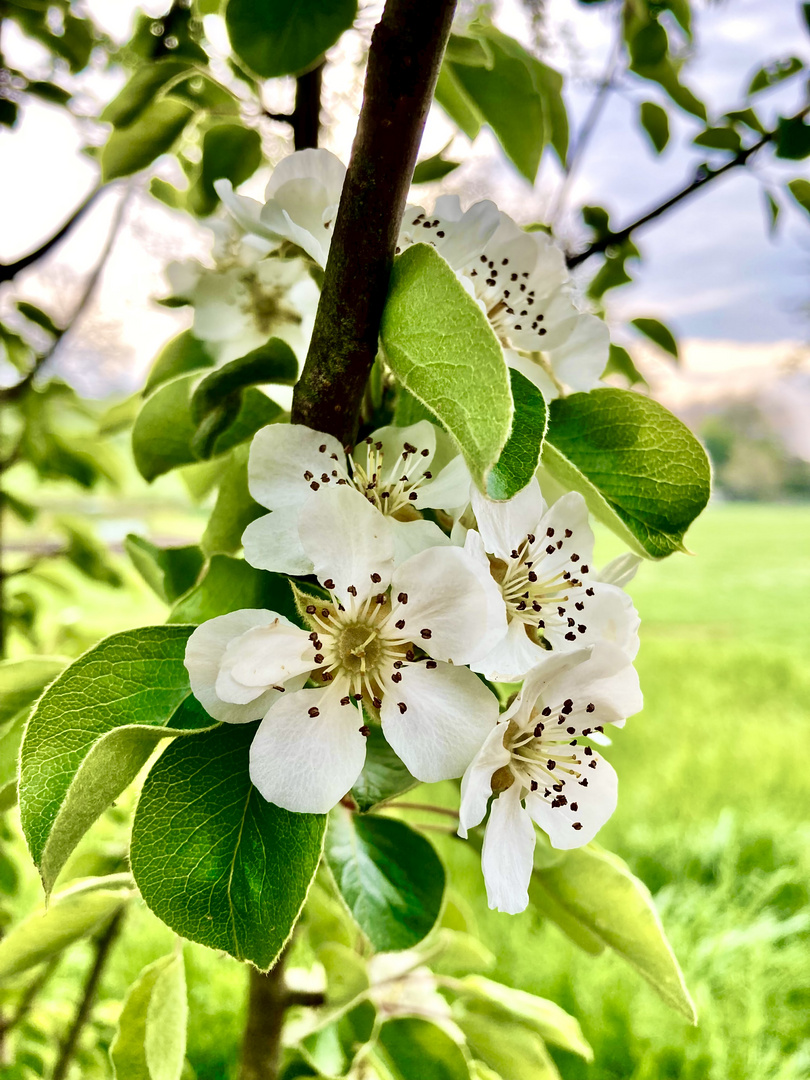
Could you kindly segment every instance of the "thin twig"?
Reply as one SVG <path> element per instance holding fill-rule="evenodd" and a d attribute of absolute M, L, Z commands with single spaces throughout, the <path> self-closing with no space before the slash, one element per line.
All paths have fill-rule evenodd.
<path fill-rule="evenodd" d="M 7 1020 L 0 1023 L 0 1037 L 4 1036 L 20 1024 L 29 1013 L 37 997 L 54 972 L 62 956 L 56 956 L 45 965 L 27 987 L 15 1011 Z"/>
<path fill-rule="evenodd" d="M 59 1055 L 50 1080 L 64 1080 L 68 1072 L 81 1033 L 90 1015 L 97 989 L 112 948 L 120 932 L 125 912 L 123 906 L 112 918 L 106 929 L 96 941 L 94 961 L 85 983 L 83 994 L 72 1023 L 62 1044 Z"/>
<path fill-rule="evenodd" d="M 620 230 L 608 232 L 588 246 L 584 251 L 567 257 L 568 268 L 574 268 L 594 255 L 606 251 L 609 247 L 620 244 L 631 236 L 634 232 L 650 222 L 660 217 L 673 207 L 702 189 L 705 185 L 713 181 L 736 167 L 745 166 L 753 155 L 776 138 L 779 132 L 777 128 L 767 132 L 751 146 L 742 149 L 731 159 L 717 169 L 706 169 L 701 171 L 692 182 L 629 225 Z M 810 106 L 808 106 L 790 120 L 802 120 L 810 114 Z"/>
<path fill-rule="evenodd" d="M 393 801 L 387 805 L 386 809 L 419 810 L 449 817 L 458 821 L 458 813 L 452 809 L 431 804 L 422 804 L 417 802 L 399 801 Z"/>
<path fill-rule="evenodd" d="M 73 228 L 91 207 L 103 189 L 99 186 L 94 188 L 60 228 L 47 240 L 32 252 L 8 264 L 0 264 L 0 283 L 12 280 L 16 275 L 48 254 Z"/>
<path fill-rule="evenodd" d="M 16 401 L 26 390 L 43 367 L 54 355 L 57 349 L 64 339 L 74 328 L 88 306 L 111 253 L 123 220 L 125 211 L 134 189 L 131 183 L 120 200 L 114 216 L 103 248 L 95 265 L 86 282 L 81 295 L 65 327 L 61 329 L 48 349 L 37 358 L 33 366 L 19 382 L 10 387 L 0 389 L 0 402 Z"/>

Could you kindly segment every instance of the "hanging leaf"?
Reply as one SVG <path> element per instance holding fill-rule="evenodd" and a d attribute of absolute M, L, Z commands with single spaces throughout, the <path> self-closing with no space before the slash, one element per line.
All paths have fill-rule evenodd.
<path fill-rule="evenodd" d="M 258 75 L 268 78 L 300 73 L 311 67 L 353 23 L 357 13 L 357 0 L 300 0 L 292 4 L 274 3 L 257 4 L 252 0 L 229 0 L 225 13 L 226 24 L 233 49 L 244 62 Z"/>
<path fill-rule="evenodd" d="M 392 1080 L 413 1080 L 417 1077 L 421 1080 L 470 1080 L 470 1071 L 463 1051 L 444 1029 L 427 1020 L 415 1017 L 399 1017 L 387 1021 L 381 1026 L 376 1052 L 382 1059 Z"/>
<path fill-rule="evenodd" d="M 196 545 L 162 548 L 155 545 L 143 538 L 130 533 L 124 540 L 124 547 L 132 562 L 150 588 L 166 603 L 171 603 L 193 586 L 203 565 L 204 558 L 201 549 Z"/>
<path fill-rule="evenodd" d="M 145 168 L 161 155 L 170 151 L 188 123 L 194 115 L 194 111 L 182 102 L 170 97 L 165 97 L 151 102 L 132 125 L 126 128 L 113 130 L 101 152 L 102 179 L 104 183 L 135 173 Z"/>
<path fill-rule="evenodd" d="M 677 360 L 679 359 L 679 351 L 677 341 L 668 327 L 659 320 L 650 318 L 637 318 L 632 320 L 632 325 L 648 338 Z"/>
<path fill-rule="evenodd" d="M 508 500 L 525 487 L 533 478 L 539 463 L 548 420 L 548 413 L 543 395 L 538 388 L 519 372 L 510 368 L 509 372 L 514 406 L 514 412 L 510 436 L 497 461 L 493 466 L 487 478 L 487 495 L 494 500 Z"/>
<path fill-rule="evenodd" d="M 669 142 L 670 135 L 668 113 L 659 105 L 652 102 L 643 102 L 640 107 L 640 121 L 650 140 L 656 152 L 660 154 Z"/>
<path fill-rule="evenodd" d="M 366 757 L 363 769 L 351 791 L 351 795 L 361 813 L 366 813 L 416 786 L 418 782 L 409 772 L 385 739 L 380 726 L 370 724 L 366 747 Z"/>
<path fill-rule="evenodd" d="M 237 559 L 224 555 L 213 555 L 210 560 L 206 573 L 197 585 L 178 601 L 168 617 L 168 622 L 198 625 L 207 620 L 243 608 L 265 608 L 284 615 L 294 621 L 298 619 L 289 582 L 284 576 L 256 569 L 242 559 Z"/>
<path fill-rule="evenodd" d="M 160 958 L 143 969 L 126 996 L 110 1050 L 116 1080 L 180 1080 L 185 1058 L 188 1009 L 185 969 L 182 951 Z"/>

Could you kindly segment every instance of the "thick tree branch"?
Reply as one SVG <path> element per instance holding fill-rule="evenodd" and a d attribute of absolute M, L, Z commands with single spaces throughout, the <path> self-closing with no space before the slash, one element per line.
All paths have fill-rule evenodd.
<path fill-rule="evenodd" d="M 777 137 L 778 129 L 766 133 L 749 147 L 741 149 L 735 156 L 717 169 L 706 169 L 701 171 L 692 182 L 660 204 L 621 230 L 609 232 L 597 239 L 582 252 L 568 256 L 566 261 L 569 268 L 574 268 L 593 256 L 606 251 L 609 247 L 620 244 L 631 236 L 634 232 L 650 222 L 660 217 L 679 203 L 689 198 L 711 182 L 735 168 L 746 165 L 753 155 Z M 809 106 L 791 119 L 804 119 L 810 112 Z"/>
<path fill-rule="evenodd" d="M 386 298 L 396 242 L 426 117 L 430 106 L 455 7 L 455 0 L 387 0 L 383 14 L 372 36 L 361 113 L 337 216 L 320 302 L 305 367 L 294 392 L 292 420 L 329 433 L 348 445 L 356 434 L 360 404 L 368 375 L 377 353 L 380 321 Z"/>
<path fill-rule="evenodd" d="M 16 275 L 48 254 L 75 226 L 92 206 L 103 189 L 100 185 L 90 192 L 84 200 L 74 211 L 64 224 L 47 240 L 35 250 L 11 263 L 5 264 L 0 264 L 0 283 L 12 280 Z"/>

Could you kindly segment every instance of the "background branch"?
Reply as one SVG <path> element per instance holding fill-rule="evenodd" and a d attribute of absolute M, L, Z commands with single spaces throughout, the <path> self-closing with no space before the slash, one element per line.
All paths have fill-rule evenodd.
<path fill-rule="evenodd" d="M 83 217 L 92 206 L 103 189 L 101 185 L 90 192 L 83 202 L 77 207 L 60 229 L 34 251 L 8 264 L 0 264 L 0 283 L 12 280 L 16 275 L 48 254 L 73 228 Z"/>
<path fill-rule="evenodd" d="M 582 252 L 568 256 L 566 261 L 569 268 L 574 268 L 594 255 L 606 251 L 609 247 L 622 243 L 641 227 L 665 214 L 670 209 L 699 191 L 706 185 L 733 169 L 745 165 L 754 154 L 777 137 L 778 128 L 766 133 L 749 147 L 741 149 L 735 156 L 718 168 L 702 170 L 691 183 L 627 226 L 617 231 L 611 231 L 600 237 L 591 244 Z M 807 107 L 790 120 L 803 120 L 810 112 L 810 107 Z"/>
<path fill-rule="evenodd" d="M 455 0 L 389 0 L 371 39 L 362 109 L 337 216 L 319 306 L 307 360 L 293 396 L 292 421 L 332 434 L 344 444 L 352 443 L 357 431 L 360 404 L 368 375 L 377 354 L 379 329 L 401 220 L 425 122 L 432 98 L 455 7 Z"/>

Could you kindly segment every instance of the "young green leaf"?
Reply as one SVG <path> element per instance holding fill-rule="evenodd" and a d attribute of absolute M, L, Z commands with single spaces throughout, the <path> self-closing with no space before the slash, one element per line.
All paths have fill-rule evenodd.
<path fill-rule="evenodd" d="M 417 163 L 412 180 L 412 184 L 418 184 L 438 181 L 460 166 L 460 162 L 446 159 L 439 153 Z"/>
<path fill-rule="evenodd" d="M 608 362 L 603 373 L 603 377 L 613 374 L 620 374 L 626 378 L 630 386 L 638 384 L 647 385 L 647 381 L 638 369 L 628 351 L 622 347 L 611 343 L 609 353 Z"/>
<path fill-rule="evenodd" d="M 557 865 L 533 872 L 533 883 L 579 922 L 603 944 L 613 949 L 628 962 L 647 980 L 666 1002 L 694 1024 L 696 1020 L 695 1007 L 687 989 L 679 966 L 666 937 L 649 891 L 643 883 L 633 876 L 623 860 L 594 844 L 570 851 Z"/>
<path fill-rule="evenodd" d="M 594 515 L 624 539 L 633 550 L 646 557 L 661 558 L 683 549 L 683 538 L 688 527 L 707 504 L 710 492 L 710 466 L 704 450 L 684 424 L 658 403 L 631 391 L 608 388 L 577 394 L 552 402 L 542 466 L 568 488 L 581 491 Z"/>
<path fill-rule="evenodd" d="M 64 668 L 69 661 L 59 657 L 44 657 L 29 657 L 18 660 L 8 660 L 0 662 L 0 726 L 8 722 L 37 699 L 45 688 Z"/>
<path fill-rule="evenodd" d="M 160 958 L 144 968 L 127 993 L 110 1050 L 116 1080 L 180 1080 L 185 1057 L 188 1010 L 185 969 L 182 951 Z"/>
<path fill-rule="evenodd" d="M 421 1080 L 469 1080 L 470 1075 L 469 1066 L 462 1050 L 444 1029 L 429 1021 L 418 1017 L 398 1017 L 385 1022 L 380 1029 L 379 1040 L 375 1053 L 381 1057 L 386 1066 L 386 1074 L 394 1080 L 412 1080 L 417 1077 Z"/>
<path fill-rule="evenodd" d="M 804 66 L 801 60 L 796 57 L 789 57 L 782 60 L 775 61 L 761 68 L 753 77 L 747 92 L 749 96 L 768 88 L 802 71 Z"/>
<path fill-rule="evenodd" d="M 56 895 L 47 908 L 36 911 L 14 927 L 0 942 L 0 983 L 12 977 L 58 955 L 67 947 L 98 930 L 136 894 L 119 879 L 110 879 L 109 887 L 105 887 L 105 879 L 94 879 L 88 883 L 81 883 Z"/>
<path fill-rule="evenodd" d="M 789 182 L 787 186 L 791 194 L 798 204 L 810 215 L 810 181 L 802 178 L 798 178 Z M 773 218 L 775 225 L 776 216 L 774 213 Z"/>
<path fill-rule="evenodd" d="M 467 1010 L 490 1016 L 502 1022 L 517 1022 L 532 1029 L 545 1040 L 583 1058 L 589 1062 L 593 1061 L 593 1051 L 584 1037 L 578 1021 L 554 1002 L 510 987 L 475 973 L 453 983 L 451 988 L 468 1000 Z"/>
<path fill-rule="evenodd" d="M 154 99 L 129 127 L 113 130 L 101 152 L 102 179 L 106 183 L 118 178 L 130 175 L 146 167 L 162 154 L 170 151 L 183 130 L 194 115 L 194 110 L 175 98 Z"/>
<path fill-rule="evenodd" d="M 169 341 L 163 348 L 154 361 L 144 388 L 144 396 L 148 396 L 162 384 L 179 376 L 188 374 L 192 372 L 213 367 L 215 363 L 204 343 L 195 337 L 189 329 Z"/>
<path fill-rule="evenodd" d="M 511 368 L 509 372 L 514 406 L 514 411 L 510 436 L 499 457 L 487 476 L 487 495 L 493 500 L 509 500 L 530 482 L 535 473 L 539 463 L 548 420 L 548 411 L 541 391 L 518 371 Z"/>
<path fill-rule="evenodd" d="M 100 118 L 103 122 L 112 124 L 116 128 L 125 128 L 134 122 L 150 103 L 163 85 L 185 71 L 192 72 L 186 60 L 166 58 L 139 67 L 119 92 L 102 110 Z"/>
<path fill-rule="evenodd" d="M 286 942 L 299 915 L 321 855 L 326 817 L 285 811 L 265 801 L 251 783 L 249 775 L 249 749 L 257 724 L 223 725 L 198 737 L 174 741 L 164 752 L 146 779 L 136 812 L 131 843 L 131 866 L 143 899 L 158 916 L 180 935 L 268 970 Z"/>
<path fill-rule="evenodd" d="M 402 822 L 386 818 L 351 814 L 341 807 L 337 807 L 330 818 L 326 844 L 326 859 L 349 910 L 376 950 L 387 951 L 410 948 L 424 938 L 436 922 L 441 906 L 445 878 L 444 869 L 434 849 L 427 840 Z"/>
<path fill-rule="evenodd" d="M 190 627 L 169 626 L 144 628 L 120 633 L 103 640 L 64 671 L 39 701 L 26 730 L 20 757 L 20 818 L 31 854 L 41 873 L 45 890 L 49 893 L 65 861 L 92 823 L 135 777 L 160 740 L 190 730 L 209 728 L 213 722 L 191 696 L 183 658 Z"/>
<path fill-rule="evenodd" d="M 288 579 L 277 574 L 255 569 L 242 559 L 236 559 L 226 555 L 219 554 L 211 557 L 206 573 L 199 583 L 177 602 L 169 616 L 169 623 L 186 623 L 194 625 L 241 608 L 267 608 L 296 621 L 297 615 Z"/>
<path fill-rule="evenodd" d="M 507 1077 L 519 1080 L 560 1080 L 560 1075 L 540 1036 L 533 1031 L 513 1024 L 508 1026 L 508 1036 L 505 1030 L 502 1018 L 495 1020 L 481 1014 L 458 1008 L 454 1013 L 454 1018 L 466 1036 L 471 1053 L 493 1069 L 499 1077 Z"/>
<path fill-rule="evenodd" d="M 693 143 L 698 146 L 738 153 L 742 146 L 740 134 L 732 127 L 708 127 L 693 139 Z"/>
<path fill-rule="evenodd" d="M 632 320 L 632 325 L 663 350 L 671 355 L 677 360 L 679 359 L 679 351 L 677 341 L 669 328 L 659 320 L 651 318 L 637 318 Z"/>
<path fill-rule="evenodd" d="M 660 154 L 669 142 L 670 135 L 668 113 L 659 105 L 652 102 L 643 102 L 640 107 L 640 121 L 650 140 L 656 152 Z"/>
<path fill-rule="evenodd" d="M 294 385 L 298 374 L 298 361 L 291 347 L 280 338 L 270 338 L 267 342 L 243 356 L 224 365 L 203 378 L 194 391 L 191 398 L 191 417 L 197 424 L 228 395 L 239 393 L 249 387 L 269 383 Z"/>
<path fill-rule="evenodd" d="M 253 499 L 248 488 L 248 464 L 249 448 L 245 443 L 232 450 L 227 465 L 223 465 L 216 501 L 201 541 L 202 550 L 208 555 L 219 553 L 232 554 L 242 548 L 242 536 L 248 524 L 268 511 Z"/>
<path fill-rule="evenodd" d="M 220 178 L 228 178 L 236 188 L 252 175 L 262 162 L 261 138 L 258 131 L 235 123 L 215 125 L 205 132 L 202 142 L 202 158 L 198 177 L 187 193 L 188 206 L 198 216 L 207 216 L 213 213 L 219 203 L 219 198 L 214 188 L 214 181 Z"/>
<path fill-rule="evenodd" d="M 768 230 L 771 237 L 775 234 L 781 209 L 780 205 L 770 192 L 763 189 L 766 213 L 768 218 Z M 808 197 L 806 209 L 810 212 L 810 184 L 806 181 L 799 181 L 799 183 L 808 184 Z"/>
<path fill-rule="evenodd" d="M 135 567 L 152 590 L 167 603 L 172 603 L 193 586 L 203 566 L 204 558 L 201 548 L 196 545 L 162 548 L 139 536 L 129 533 L 124 542 L 125 549 Z"/>
<path fill-rule="evenodd" d="M 467 94 L 456 75 L 452 63 L 446 62 L 441 67 L 434 97 L 436 102 L 441 106 L 449 117 L 469 139 L 474 140 L 480 131 L 483 120 L 475 104 Z"/>
<path fill-rule="evenodd" d="M 803 160 L 810 156 L 810 125 L 801 116 L 787 119 L 780 117 L 775 152 L 776 157 L 787 160 Z"/>
<path fill-rule="evenodd" d="M 370 725 L 365 763 L 362 771 L 350 792 L 361 813 L 366 813 L 414 787 L 418 782 L 412 776 L 385 739 L 379 725 Z"/>
<path fill-rule="evenodd" d="M 357 0 L 302 0 L 289 4 L 279 3 L 257 4 L 252 0 L 230 0 L 226 9 L 225 18 L 232 47 L 239 57 L 257 74 L 265 78 L 301 73 L 311 67 L 338 39 L 352 25 L 357 13 Z"/>
<path fill-rule="evenodd" d="M 502 349 L 483 312 L 441 256 L 430 245 L 416 244 L 395 259 L 389 294 L 381 325 L 381 339 L 390 366 L 407 391 L 428 407 L 459 444 L 476 483 L 484 491 L 487 475 L 507 441 L 511 428 L 513 409 L 509 380 Z"/>

